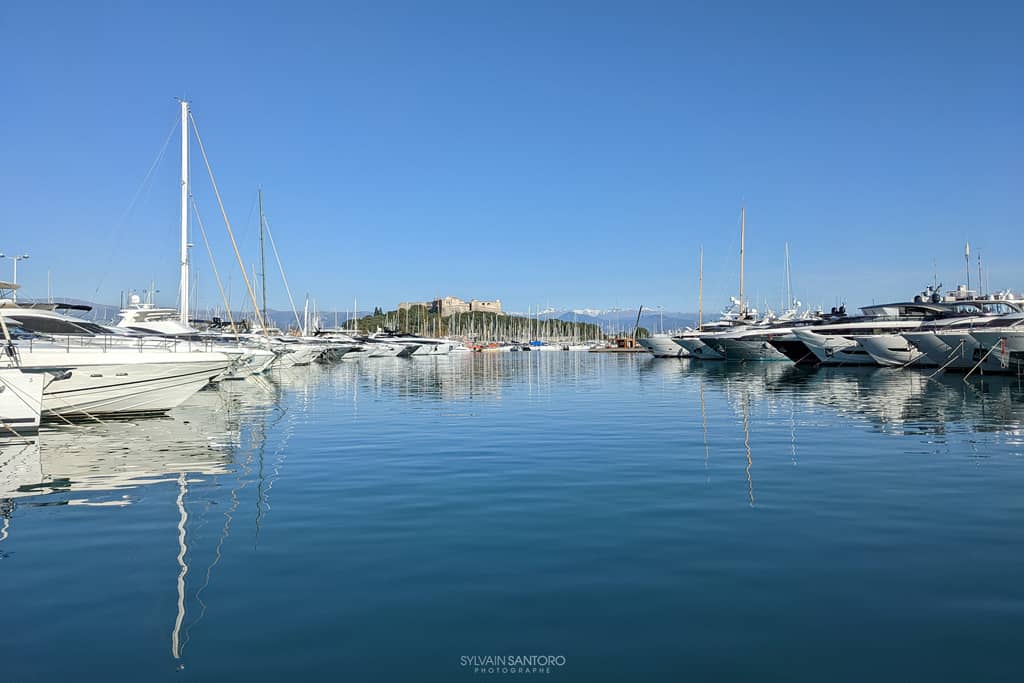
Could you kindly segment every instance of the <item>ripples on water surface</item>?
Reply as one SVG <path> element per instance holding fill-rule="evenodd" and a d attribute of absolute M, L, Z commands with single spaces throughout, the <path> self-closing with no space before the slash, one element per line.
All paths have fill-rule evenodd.
<path fill-rule="evenodd" d="M 1014 378 L 928 378 L 920 372 L 846 369 L 806 371 L 784 364 L 728 366 L 599 354 L 531 353 L 384 360 L 304 368 L 202 392 L 166 419 L 49 428 L 28 444 L 0 440 L 0 652 L 4 680 L 391 680 L 529 679 L 588 681 L 659 680 L 990 680 L 1016 677 L 1015 654 L 1024 620 L 1024 553 L 1021 546 L 1024 389 Z M 561 654 L 567 663 L 545 675 L 487 675 L 459 665 L 462 656 Z"/>

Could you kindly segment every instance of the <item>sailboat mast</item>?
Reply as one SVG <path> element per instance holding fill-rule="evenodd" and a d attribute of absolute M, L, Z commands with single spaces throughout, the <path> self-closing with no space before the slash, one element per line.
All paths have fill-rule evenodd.
<path fill-rule="evenodd" d="M 981 254 L 979 250 L 978 255 L 978 278 L 979 296 L 983 296 L 985 293 L 985 288 L 982 273 L 982 263 Z"/>
<path fill-rule="evenodd" d="M 970 291 L 970 252 L 969 241 L 965 245 L 965 256 L 966 270 L 967 286 L 967 290 Z"/>
<path fill-rule="evenodd" d="M 701 246 L 699 253 L 699 291 L 698 314 L 698 330 L 702 329 L 703 294 L 703 246 Z"/>
<path fill-rule="evenodd" d="M 790 258 L 788 240 L 785 244 L 785 260 L 786 282 L 786 309 L 793 307 L 793 301 L 791 287 L 791 275 Z"/>
<path fill-rule="evenodd" d="M 267 319 L 266 285 L 265 259 L 264 242 L 264 216 L 262 204 L 262 189 L 258 187 L 258 195 L 259 217 L 260 227 L 259 236 L 261 267 L 262 308 L 262 314 L 264 321 Z"/>
<path fill-rule="evenodd" d="M 744 265 L 745 243 L 745 207 L 741 207 L 741 229 L 740 252 L 740 272 L 739 289 L 740 311 L 741 318 L 746 313 L 744 293 Z"/>
<path fill-rule="evenodd" d="M 180 103 L 181 115 L 181 245 L 180 266 L 181 270 L 180 279 L 180 320 L 183 325 L 189 326 L 189 271 L 188 248 L 188 213 L 189 177 L 189 102 L 181 99 Z"/>

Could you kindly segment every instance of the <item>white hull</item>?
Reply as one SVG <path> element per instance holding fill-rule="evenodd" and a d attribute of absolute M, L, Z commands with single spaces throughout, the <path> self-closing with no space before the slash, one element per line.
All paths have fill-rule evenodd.
<path fill-rule="evenodd" d="M 972 329 L 959 330 L 939 333 L 938 336 L 946 346 L 950 347 L 949 356 L 947 369 L 968 371 L 976 367 L 987 351 L 972 334 Z M 983 372 L 998 372 L 1004 370 L 998 351 L 985 358 L 980 367 Z"/>
<path fill-rule="evenodd" d="M 261 349 L 247 349 L 240 358 L 222 375 L 220 379 L 243 379 L 266 372 L 277 359 L 277 353 Z"/>
<path fill-rule="evenodd" d="M 683 347 L 676 343 L 670 335 L 664 334 L 657 334 L 646 338 L 637 339 L 639 344 L 657 358 L 683 357 L 689 354 Z"/>
<path fill-rule="evenodd" d="M 19 344 L 18 352 L 22 369 L 36 371 L 48 371 L 53 379 L 48 379 L 43 394 L 43 416 L 79 416 L 163 412 L 174 408 L 231 366 L 231 359 L 224 354 L 208 352 L 192 353 L 111 348 L 107 350 L 83 348 L 63 348 L 35 343 L 30 345 Z"/>
<path fill-rule="evenodd" d="M 954 356 L 959 354 L 963 347 L 958 341 L 956 350 L 948 345 L 940 334 L 934 331 L 905 332 L 902 337 L 925 355 L 927 364 L 943 366 L 951 362 L 956 363 Z"/>
<path fill-rule="evenodd" d="M 723 355 L 726 360 L 749 361 L 789 361 L 787 357 L 765 340 L 734 338 L 722 337 L 717 340 L 718 351 Z"/>
<path fill-rule="evenodd" d="M 440 338 L 431 338 L 411 336 L 379 336 L 373 335 L 372 338 L 379 342 L 395 345 L 418 346 L 411 353 L 401 354 L 416 357 L 444 355 L 454 352 L 469 350 L 463 343 Z"/>
<path fill-rule="evenodd" d="M 804 329 L 795 329 L 794 333 L 808 348 L 816 357 L 822 365 L 861 365 L 874 366 L 878 364 L 861 346 L 857 341 L 844 336 L 823 335 Z"/>
<path fill-rule="evenodd" d="M 986 331 L 974 330 L 971 334 L 980 346 L 975 354 L 983 357 L 988 354 L 987 361 L 992 361 L 990 366 L 993 371 L 998 371 L 1019 373 L 1024 371 L 1024 329 L 1017 328 Z"/>
<path fill-rule="evenodd" d="M 0 368 L 0 437 L 9 434 L 22 434 L 36 431 L 39 426 L 42 407 L 42 398 L 45 382 L 48 378 L 45 373 L 28 373 L 16 368 Z"/>
<path fill-rule="evenodd" d="M 181 404 L 205 386 L 226 368 L 227 364 L 207 361 L 203 363 L 147 365 L 137 368 L 123 376 L 116 376 L 116 371 L 122 370 L 123 366 L 96 366 L 88 368 L 89 379 L 85 382 L 76 382 L 75 370 L 70 378 L 51 382 L 44 391 L 43 400 L 44 414 L 48 416 L 81 417 L 100 415 L 166 412 Z M 108 384 L 100 384 L 99 379 L 108 380 Z"/>
<path fill-rule="evenodd" d="M 369 345 L 367 349 L 368 353 L 368 357 L 374 358 L 389 357 L 397 357 L 402 355 L 406 350 L 406 346 L 401 344 L 379 343 Z M 404 355 L 411 355 L 407 353 Z"/>
<path fill-rule="evenodd" d="M 860 335 L 853 337 L 864 350 L 868 352 L 877 364 L 886 367 L 902 367 L 921 361 L 926 355 L 913 345 L 900 334 L 877 334 L 873 335 Z"/>
<path fill-rule="evenodd" d="M 276 363 L 277 367 L 284 368 L 309 365 L 322 353 L 323 349 L 319 347 L 294 345 L 284 347 Z"/>
<path fill-rule="evenodd" d="M 429 356 L 448 355 L 454 347 L 454 344 L 448 343 L 438 343 L 434 344 L 430 343 L 423 343 L 411 354 L 415 357 Z"/>
<path fill-rule="evenodd" d="M 699 337 L 690 337 L 680 337 L 675 339 L 676 343 L 680 345 L 687 353 L 689 357 L 707 360 L 719 360 L 724 359 L 723 355 L 705 343 Z"/>

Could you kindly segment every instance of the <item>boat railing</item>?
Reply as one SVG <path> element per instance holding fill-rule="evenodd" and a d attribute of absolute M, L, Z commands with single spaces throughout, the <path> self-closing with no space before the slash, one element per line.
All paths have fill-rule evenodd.
<path fill-rule="evenodd" d="M 67 353 L 74 349 L 100 349 L 104 351 L 134 349 L 140 352 L 161 350 L 171 352 L 212 351 L 214 342 L 210 340 L 202 340 L 142 337 L 136 338 L 117 335 L 45 335 L 39 334 L 18 340 L 22 343 L 27 342 L 29 351 L 34 349 L 36 341 L 45 341 L 56 346 L 62 346 Z"/>

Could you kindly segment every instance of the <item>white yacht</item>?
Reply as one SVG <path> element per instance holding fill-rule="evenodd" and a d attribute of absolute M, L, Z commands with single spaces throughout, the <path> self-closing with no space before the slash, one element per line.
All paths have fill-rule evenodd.
<path fill-rule="evenodd" d="M 934 287 L 929 287 L 910 302 L 899 302 L 861 307 L 862 315 L 827 324 L 794 329 L 794 333 L 823 365 L 880 365 L 901 366 L 919 361 L 923 354 L 901 335 L 918 330 L 926 323 L 950 317 L 961 317 L 977 310 L 969 302 L 945 299 Z"/>
<path fill-rule="evenodd" d="M 6 299 L 0 299 L 0 317 L 14 340 L 0 359 L 0 368 L 15 368 L 45 374 L 42 402 L 43 416 L 91 418 L 98 415 L 164 412 L 179 405 L 230 367 L 234 359 L 223 353 L 201 349 L 200 345 L 181 347 L 178 342 L 146 339 L 117 334 L 112 329 L 64 315 L 48 308 L 26 308 Z"/>
<path fill-rule="evenodd" d="M 338 353 L 328 353 L 332 360 L 354 360 L 362 358 L 409 357 L 419 348 L 419 344 L 396 342 L 370 336 L 366 336 L 354 331 L 339 329 L 319 330 L 316 337 L 331 345 L 332 349 L 336 349 Z"/>
<path fill-rule="evenodd" d="M 676 342 L 672 335 L 665 333 L 658 333 L 637 340 L 640 345 L 648 351 L 656 358 L 676 358 L 689 356 L 689 352 L 682 346 Z"/>
<path fill-rule="evenodd" d="M 945 370 L 970 370 L 981 362 L 983 354 L 978 352 L 981 346 L 972 333 L 976 330 L 982 332 L 991 329 L 1009 327 L 1024 317 L 1024 302 L 1008 291 L 976 302 L 980 310 L 966 317 L 935 321 L 922 326 L 919 330 L 903 333 L 904 337 L 927 357 L 925 364 L 940 367 Z M 984 372 L 1001 370 L 996 358 L 985 358 L 980 367 Z"/>
<path fill-rule="evenodd" d="M 1021 309 L 1010 299 L 990 300 L 977 298 L 974 292 L 969 291 L 962 285 L 942 297 L 933 291 L 929 300 L 924 296 L 916 298 L 915 303 L 924 301 L 938 307 L 930 313 L 931 321 L 922 321 L 916 329 L 889 334 L 882 333 L 855 337 L 880 366 L 900 367 L 912 364 L 925 365 L 942 365 L 946 362 L 935 362 L 914 340 L 935 352 L 939 345 L 948 346 L 939 338 L 938 344 L 921 333 L 939 331 L 955 337 L 965 333 L 959 325 L 965 325 L 969 328 L 975 324 L 991 322 L 993 316 L 1004 315 Z M 951 347 L 945 360 L 953 351 Z"/>
<path fill-rule="evenodd" d="M 677 343 L 689 352 L 690 357 L 708 360 L 727 360 L 726 349 L 720 342 L 720 338 L 731 335 L 757 323 L 757 311 L 747 306 L 744 291 L 745 218 L 745 207 L 741 207 L 740 218 L 741 225 L 739 259 L 739 297 L 730 297 L 731 306 L 723 311 L 718 321 L 706 325 L 702 323 L 703 299 L 703 249 L 700 254 L 699 281 L 699 321 L 697 330 L 689 330 L 676 339 Z M 756 348 L 766 353 L 781 355 L 769 345 L 751 345 L 751 351 Z"/>
<path fill-rule="evenodd" d="M 989 360 L 998 371 L 1020 375 L 1024 374 L 1024 316 L 1007 316 L 1014 319 L 993 321 L 990 326 L 976 328 L 971 331 L 971 337 L 979 344 L 972 354 L 975 364 Z"/>
<path fill-rule="evenodd" d="M 454 351 L 459 351 L 466 346 L 460 342 L 441 338 L 420 337 L 416 335 L 387 332 L 377 332 L 368 338 L 394 344 L 409 344 L 418 346 L 411 355 L 415 357 L 438 355 L 447 355 Z"/>
<path fill-rule="evenodd" d="M 695 330 L 687 330 L 673 340 L 688 352 L 689 356 L 693 358 L 708 360 L 725 360 L 725 355 L 717 348 L 717 344 L 708 344 L 718 335 L 723 335 L 746 328 L 754 323 L 756 311 L 749 310 L 743 310 L 737 298 L 733 297 L 729 308 L 724 309 L 717 321 L 701 325 Z"/>
<path fill-rule="evenodd" d="M 800 327 L 822 322 L 820 315 L 811 311 L 800 313 L 798 308 L 792 308 L 777 318 L 770 313 L 756 323 L 739 327 L 700 338 L 706 343 L 714 348 L 727 360 L 750 361 L 784 361 L 791 359 L 775 345 L 781 341 L 788 343 L 795 339 L 794 330 Z"/>
<path fill-rule="evenodd" d="M 132 295 L 128 306 L 120 311 L 120 318 L 116 327 L 137 336 L 157 337 L 164 341 L 173 340 L 180 346 L 198 346 L 203 349 L 225 353 L 235 361 L 221 379 L 240 379 L 266 372 L 277 358 L 279 354 L 257 341 L 247 340 L 243 345 L 241 335 L 234 338 L 213 332 L 202 332 L 182 322 L 180 314 L 176 309 L 156 307 L 151 301 L 142 302 L 137 295 Z"/>

